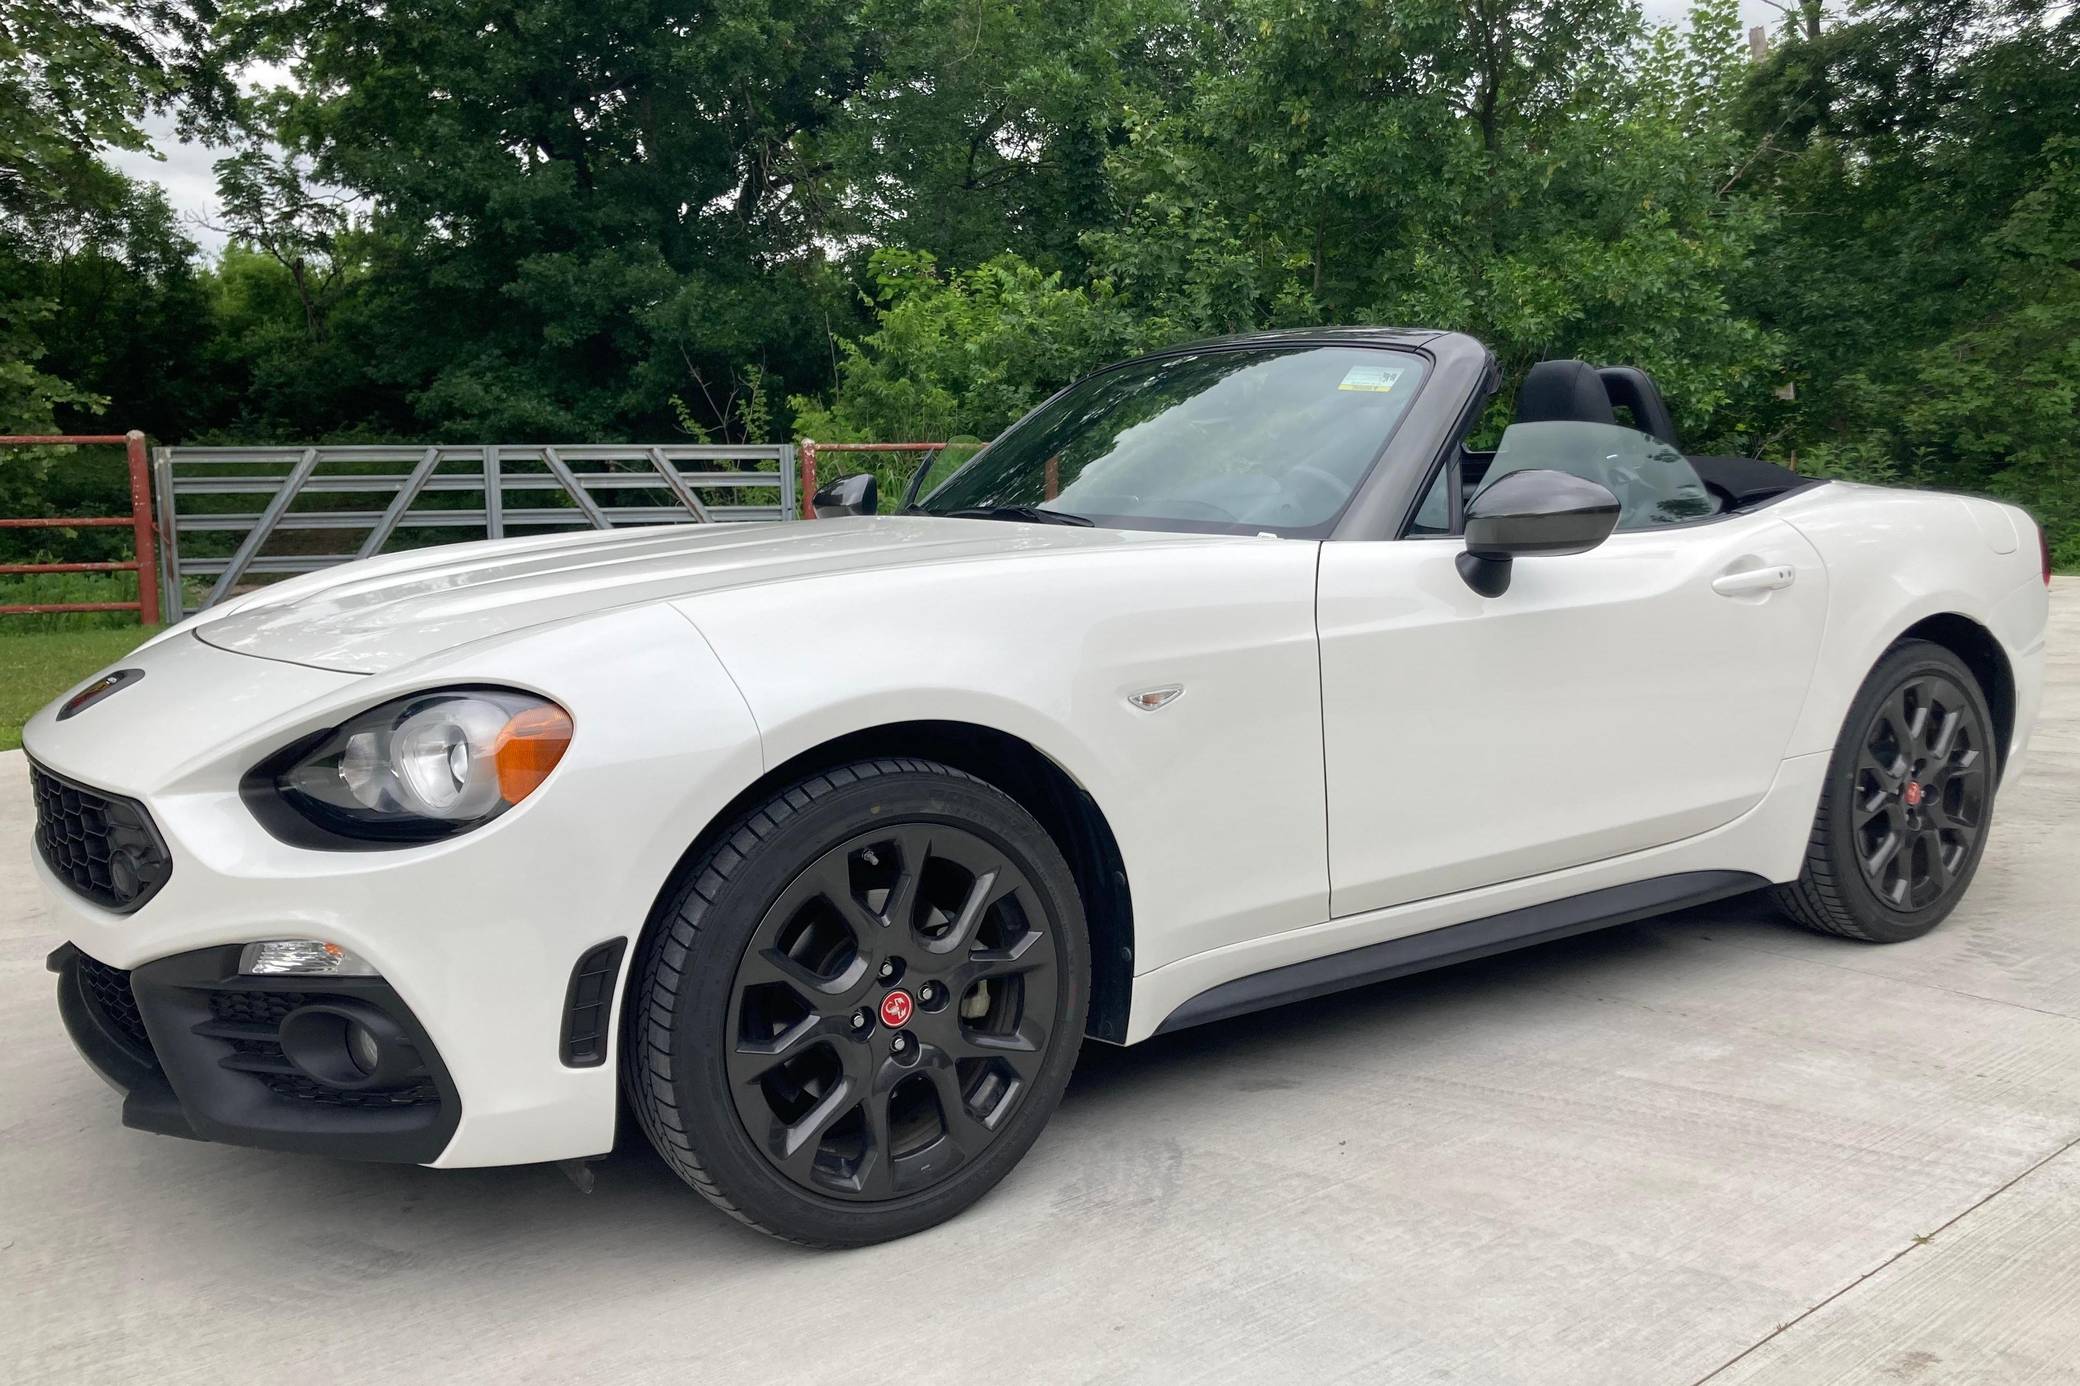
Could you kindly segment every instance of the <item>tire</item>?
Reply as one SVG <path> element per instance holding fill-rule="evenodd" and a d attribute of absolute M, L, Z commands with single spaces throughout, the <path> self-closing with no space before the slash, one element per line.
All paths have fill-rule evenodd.
<path fill-rule="evenodd" d="M 1774 901 L 1794 921 L 1811 929 L 1865 942 L 1895 943 L 1927 935 L 1957 906 L 1977 869 L 1991 824 L 2000 754 L 1990 709 L 1976 677 L 1952 652 L 1928 641 L 1908 640 L 1893 646 L 1876 665 L 1853 701 L 1828 768 L 1802 872 L 1795 882 L 1773 888 Z"/>
<path fill-rule="evenodd" d="M 1059 1101 L 1080 1048 L 1091 988 L 1086 923 L 1070 869 L 1045 829 L 1015 801 L 986 782 L 932 761 L 887 757 L 836 767 L 793 784 L 731 825 L 680 877 L 638 957 L 624 1031 L 624 1079 L 633 1109 L 662 1158 L 703 1196 L 743 1223 L 785 1240 L 816 1247 L 857 1246 L 905 1236 L 954 1217 L 1000 1181 L 1035 1140 Z"/>

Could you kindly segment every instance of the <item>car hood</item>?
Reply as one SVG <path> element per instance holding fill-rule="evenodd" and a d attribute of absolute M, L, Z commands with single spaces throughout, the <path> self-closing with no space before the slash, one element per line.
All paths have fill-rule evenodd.
<path fill-rule="evenodd" d="M 1127 545 L 1245 542 L 1209 536 L 916 516 L 881 516 L 804 523 L 664 526 L 478 543 L 394 555 L 295 578 L 242 598 L 220 614 L 205 613 L 193 629 L 197 638 L 224 650 L 344 672 L 377 674 L 473 642 L 614 608 L 689 597 L 721 589 L 863 573 L 895 567 L 979 561 L 1001 556 L 1070 555 Z"/>

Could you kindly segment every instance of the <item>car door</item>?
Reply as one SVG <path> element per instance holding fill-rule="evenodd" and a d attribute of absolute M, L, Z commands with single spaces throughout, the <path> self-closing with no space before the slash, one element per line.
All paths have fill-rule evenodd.
<path fill-rule="evenodd" d="M 1760 801 L 1777 771 L 1814 664 L 1826 611 L 1825 567 L 1800 533 L 1763 510 L 1617 533 L 1588 554 L 1516 559 L 1509 590 L 1493 599 L 1476 595 L 1453 567 L 1462 542 L 1447 536 L 1324 543 L 1317 585 L 1333 915 L 1347 915 L 1620 856 L 1703 832 L 1730 821 Z"/>

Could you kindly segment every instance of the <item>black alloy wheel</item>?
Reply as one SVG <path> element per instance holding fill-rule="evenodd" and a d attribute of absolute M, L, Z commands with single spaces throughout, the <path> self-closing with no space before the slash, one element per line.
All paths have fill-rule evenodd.
<path fill-rule="evenodd" d="M 1857 765 L 1854 804 L 1857 862 L 1867 885 L 1879 899 L 1898 911 L 1924 910 L 1946 894 L 1974 852 L 1985 826 L 1992 768 L 1985 728 L 1973 701 L 1954 680 L 1933 671 L 1906 679 L 1880 706 L 1863 733 Z"/>
<path fill-rule="evenodd" d="M 675 882 L 642 946 L 623 1027 L 623 1073 L 632 1105 L 657 1150 L 688 1183 L 740 1221 L 785 1239 L 820 1246 L 860 1245 L 910 1234 L 953 1216 L 997 1184 L 1033 1142 L 1060 1099 L 1082 1040 L 1090 989 L 1088 941 L 1074 877 L 1050 835 L 1019 803 L 980 779 L 932 761 L 887 757 L 836 767 L 788 786 L 713 839 Z"/>
<path fill-rule="evenodd" d="M 929 1187 L 987 1150 L 1036 1081 L 1053 1033 L 1060 960 L 1044 904 L 1005 850 L 954 824 L 913 822 L 860 834 L 824 852 L 786 888 L 761 920 L 738 968 L 727 1031 L 732 1040 L 727 1065 L 737 1116 L 774 1167 L 805 1188 L 845 1199 L 882 1200 Z"/>
<path fill-rule="evenodd" d="M 1991 824 L 2001 753 L 1989 705 L 1976 677 L 1954 653 L 1931 642 L 1912 640 L 1896 645 L 1880 660 L 1853 701 L 1831 761 L 1799 880 L 1776 889 L 1776 901 L 1794 920 L 1811 928 L 1869 942 L 1900 942 L 1927 934 L 1957 905 L 1976 870 Z"/>

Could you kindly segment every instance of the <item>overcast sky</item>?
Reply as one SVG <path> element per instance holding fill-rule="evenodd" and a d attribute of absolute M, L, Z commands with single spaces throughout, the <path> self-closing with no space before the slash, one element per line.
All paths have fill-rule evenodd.
<path fill-rule="evenodd" d="M 106 156 L 110 163 L 133 178 L 157 182 L 166 188 L 171 204 L 187 224 L 187 233 L 211 253 L 220 248 L 225 237 L 200 223 L 216 219 L 215 181 L 212 164 L 218 153 L 203 147 L 179 142 L 174 136 L 171 119 L 157 118 L 144 123 L 160 158 L 146 152 L 112 151 Z M 1759 24 L 1773 30 L 1782 15 L 1763 0 L 1740 0 L 1743 28 Z M 1688 11 L 1688 0 L 1642 0 L 1649 21 L 1676 22 Z"/>

